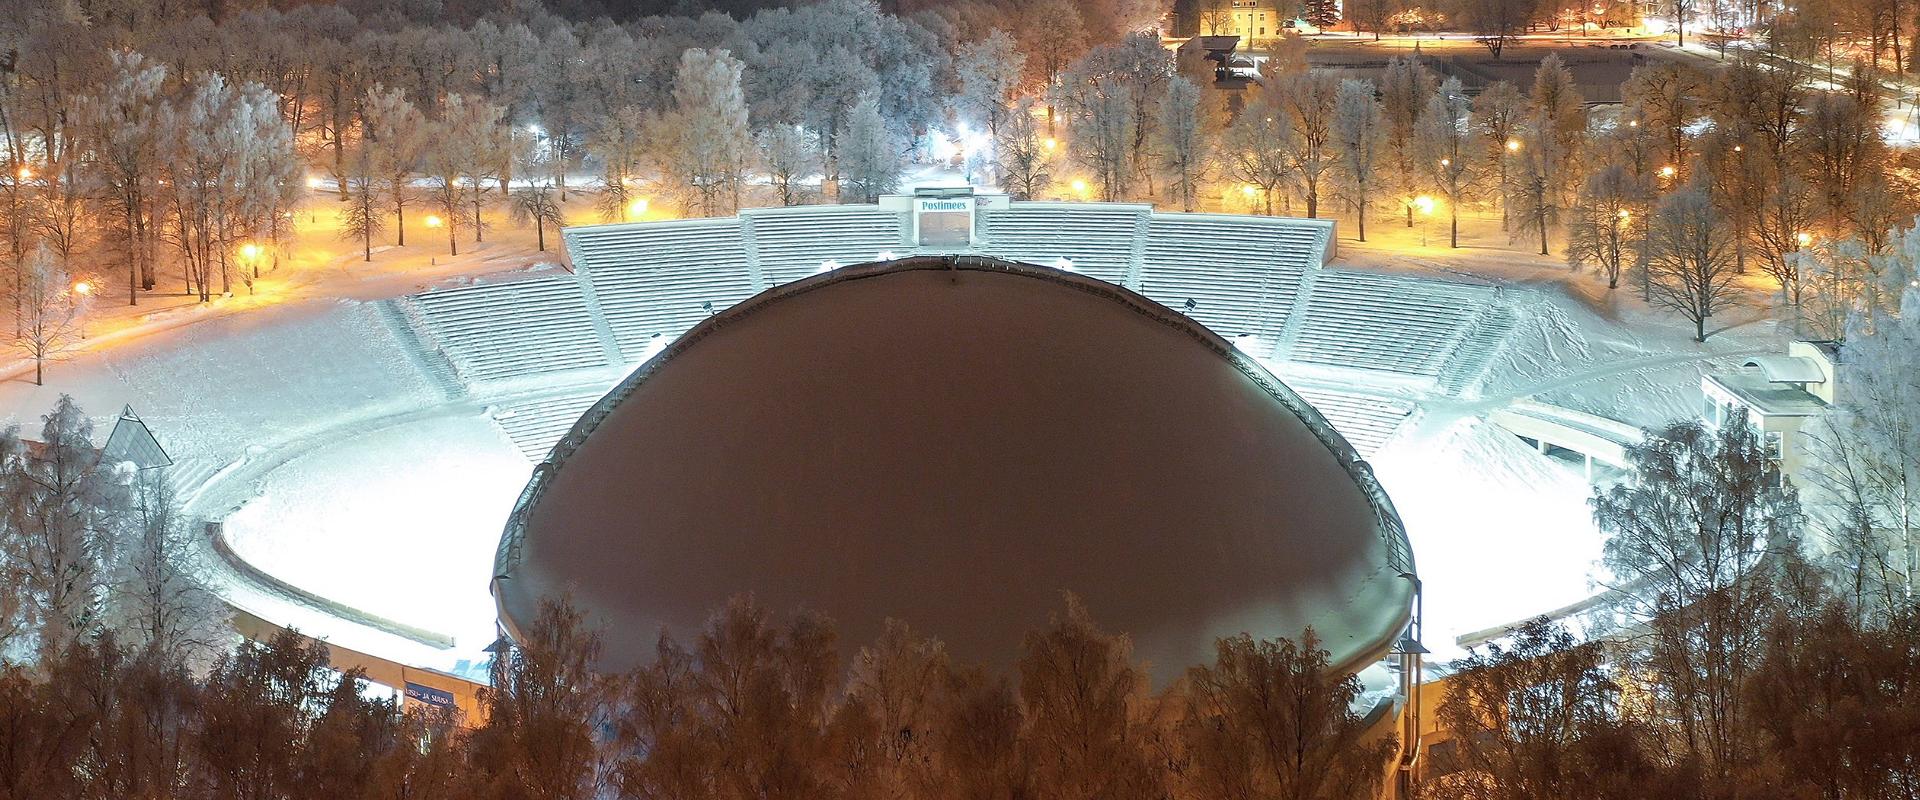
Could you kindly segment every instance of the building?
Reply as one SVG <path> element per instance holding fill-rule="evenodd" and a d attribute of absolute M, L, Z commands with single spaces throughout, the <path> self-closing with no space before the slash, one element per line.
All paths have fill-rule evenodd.
<path fill-rule="evenodd" d="M 730 596 L 749 592 L 770 609 L 811 608 L 837 621 L 844 649 L 871 643 L 891 617 L 941 641 L 958 660 L 1007 669 L 1018 657 L 1024 632 L 1041 626 L 1072 591 L 1108 630 L 1128 633 L 1162 685 L 1212 657 L 1217 636 L 1295 637 L 1311 625 L 1338 668 L 1353 672 L 1388 654 L 1408 629 L 1417 582 L 1403 526 L 1365 461 L 1318 412 L 1235 344 L 1180 313 L 1114 284 L 1071 271 L 974 256 L 922 256 L 849 265 L 778 286 L 714 314 L 633 371 L 587 412 L 538 467 L 505 526 L 493 583 L 501 621 L 511 635 L 535 618 L 541 600 L 566 591 L 606 636 L 602 667 L 619 671 L 650 661 L 661 630 L 687 642 Z M 928 214 L 947 214 L 945 198 L 923 199 Z"/>
<path fill-rule="evenodd" d="M 1786 355 L 1756 356 L 1747 359 L 1737 370 L 1707 374 L 1701 381 L 1704 396 L 1703 421 L 1714 428 L 1724 424 L 1740 411 L 1745 411 L 1750 423 L 1760 432 L 1769 454 L 1787 479 L 1796 481 L 1806 462 L 1807 439 L 1801 434 L 1808 424 L 1831 409 L 1839 394 L 1838 375 L 1839 343 L 1828 341 L 1798 341 L 1790 344 Z"/>

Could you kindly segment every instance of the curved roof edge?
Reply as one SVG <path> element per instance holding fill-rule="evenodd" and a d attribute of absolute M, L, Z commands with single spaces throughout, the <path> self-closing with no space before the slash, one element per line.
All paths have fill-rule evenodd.
<path fill-rule="evenodd" d="M 612 412 L 658 369 L 713 333 L 772 305 L 828 286 L 905 271 L 934 270 L 997 272 L 1028 276 L 1126 304 L 1129 308 L 1153 321 L 1177 329 L 1224 358 L 1298 418 L 1329 451 L 1367 498 L 1388 560 L 1385 565 L 1404 578 L 1416 575 L 1411 546 L 1397 511 L 1368 464 L 1342 435 L 1315 409 L 1256 360 L 1234 348 L 1230 341 L 1182 314 L 1124 287 L 1064 270 L 984 256 L 960 255 L 930 255 L 854 264 L 769 289 L 705 319 L 633 371 L 583 414 L 535 469 L 511 510 L 498 547 L 490 586 L 501 625 L 512 638 L 521 639 L 517 624 L 507 613 L 502 587 L 519 561 L 527 517 L 544 492 L 548 482 L 564 468 L 566 461 Z M 1413 581 L 1408 580 L 1404 613 L 1395 627 L 1376 642 L 1364 644 L 1333 667 L 1352 673 L 1366 662 L 1384 655 L 1395 645 L 1412 614 Z"/>

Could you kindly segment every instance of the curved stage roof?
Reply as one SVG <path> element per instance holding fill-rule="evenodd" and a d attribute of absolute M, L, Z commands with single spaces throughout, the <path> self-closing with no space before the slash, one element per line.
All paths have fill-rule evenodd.
<path fill-rule="evenodd" d="M 1188 318 L 1113 284 L 1052 269 L 976 257 L 921 257 L 846 267 L 764 292 L 703 322 L 632 374 L 589 411 L 538 469 L 512 515 L 500 549 L 493 589 L 508 631 L 533 618 L 539 598 L 568 590 L 604 632 L 603 668 L 622 669 L 647 660 L 662 626 L 685 642 L 730 595 L 749 591 L 776 611 L 808 606 L 836 619 L 846 651 L 872 641 L 890 616 L 944 641 L 957 657 L 1005 668 L 1017 657 L 1022 637 L 1062 606 L 1061 591 L 1077 592 L 1104 628 L 1127 632 L 1161 680 L 1212 657 L 1212 640 L 1223 635 L 1295 636 L 1312 624 L 1338 663 L 1351 669 L 1385 651 L 1406 625 L 1412 593 L 1411 557 L 1397 516 L 1364 463 L 1317 413 L 1247 356 Z"/>

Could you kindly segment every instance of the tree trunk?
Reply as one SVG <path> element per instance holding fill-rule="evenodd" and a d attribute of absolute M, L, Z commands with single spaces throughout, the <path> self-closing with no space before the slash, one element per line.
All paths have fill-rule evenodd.
<path fill-rule="evenodd" d="M 536 226 L 537 248 L 539 252 L 544 252 L 544 226 L 542 220 L 536 219 Z"/>
<path fill-rule="evenodd" d="M 1541 213 L 1538 217 L 1538 223 L 1540 238 L 1540 255 L 1549 255 L 1548 244 L 1548 232 L 1546 215 Z"/>
<path fill-rule="evenodd" d="M 1458 231 L 1457 204 L 1450 204 L 1450 247 L 1458 249 Z"/>
<path fill-rule="evenodd" d="M 1357 205 L 1358 213 L 1357 220 L 1358 236 L 1358 240 L 1362 242 L 1366 242 L 1366 232 L 1365 221 L 1367 205 L 1364 201 Z"/>

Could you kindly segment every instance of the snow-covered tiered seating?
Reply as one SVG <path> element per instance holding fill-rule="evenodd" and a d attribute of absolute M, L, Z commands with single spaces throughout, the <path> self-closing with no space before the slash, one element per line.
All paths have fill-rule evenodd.
<path fill-rule="evenodd" d="M 756 293 L 743 244 L 741 221 L 737 218 L 715 218 L 567 229 L 566 236 L 576 269 L 588 280 L 624 361 L 641 359 L 656 333 L 673 339 L 705 318 Z"/>
<path fill-rule="evenodd" d="M 1287 359 L 1295 362 L 1382 372 L 1429 379 L 1437 377 L 1466 333 L 1491 306 L 1493 290 L 1488 288 L 1345 270 L 1325 270 L 1316 279 L 1300 330 Z"/>
<path fill-rule="evenodd" d="M 518 402 L 494 408 L 492 414 L 495 421 L 519 451 L 535 464 L 544 460 L 554 445 L 573 425 L 588 408 L 602 396 L 599 392 Z"/>
<path fill-rule="evenodd" d="M 1282 220 L 1214 215 L 1154 214 L 1150 222 L 1143 256 L 1140 291 L 1146 296 L 1189 316 L 1229 339 L 1250 334 L 1263 343 L 1255 356 L 1268 357 L 1295 302 L 1305 272 L 1318 266 L 1326 229 Z"/>
<path fill-rule="evenodd" d="M 527 375 L 606 365 L 606 356 L 578 282 L 570 274 L 457 288 L 412 295 L 408 302 L 429 335 L 466 384 Z"/>
<path fill-rule="evenodd" d="M 1361 455 L 1370 457 L 1395 433 L 1413 410 L 1413 406 L 1407 402 L 1341 392 L 1313 387 L 1293 386 L 1297 394 L 1314 406 Z"/>
<path fill-rule="evenodd" d="M 1078 273 L 1116 284 L 1125 281 L 1133 256 L 1136 237 L 1150 207 L 1145 205 L 1021 202 L 1005 210 L 982 211 L 978 224 L 982 231 L 975 248 L 987 255 L 1046 266 L 1057 266 L 1065 258 Z"/>
<path fill-rule="evenodd" d="M 818 272 L 823 262 L 830 260 L 843 265 L 879 260 L 882 253 L 892 252 L 904 255 L 908 250 L 900 213 L 863 205 L 755 209 L 742 211 L 747 233 L 754 244 L 759 266 L 769 287 L 802 279 Z"/>

